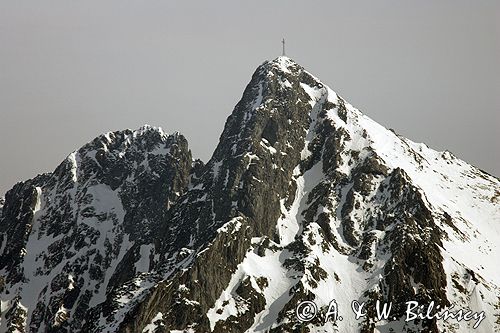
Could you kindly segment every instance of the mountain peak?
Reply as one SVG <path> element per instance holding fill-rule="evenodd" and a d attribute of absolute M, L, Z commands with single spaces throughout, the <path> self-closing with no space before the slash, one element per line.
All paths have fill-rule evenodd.
<path fill-rule="evenodd" d="M 499 275 L 496 260 L 499 256 L 499 181 L 457 158 L 406 139 L 371 120 L 288 57 L 282 55 L 259 66 L 226 124 L 212 159 L 206 164 L 193 162 L 186 140 L 179 134 L 168 135 L 160 129 L 149 126 L 103 134 L 69 156 L 54 173 L 21 183 L 7 193 L 0 218 L 0 332 L 38 330 L 82 332 L 149 332 L 153 331 L 232 332 L 334 331 L 440 332 L 452 327 L 456 333 L 470 332 L 470 324 L 432 320 L 404 321 L 404 302 L 414 300 L 443 307 L 452 304 L 484 312 L 489 319 L 498 316 Z M 379 323 L 371 312 L 365 319 L 304 323 L 298 321 L 295 309 L 306 300 L 315 302 L 323 310 L 335 299 L 340 311 L 348 311 L 354 299 L 373 309 L 377 300 L 392 304 L 394 318 Z M 478 332 L 499 331 L 491 320 L 485 320 Z"/>
<path fill-rule="evenodd" d="M 277 57 L 270 62 L 277 63 L 286 67 L 288 65 L 293 64 L 297 65 L 297 63 L 291 58 L 287 56 L 279 56 Z"/>
<path fill-rule="evenodd" d="M 303 68 L 297 63 L 292 59 L 286 56 L 279 56 L 272 60 L 266 60 L 262 65 L 258 67 L 257 72 L 262 73 L 269 74 L 270 72 L 277 73 L 291 74 Z"/>

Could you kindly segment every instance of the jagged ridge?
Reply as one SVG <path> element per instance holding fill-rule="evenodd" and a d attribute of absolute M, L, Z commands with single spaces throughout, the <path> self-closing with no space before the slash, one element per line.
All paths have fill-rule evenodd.
<path fill-rule="evenodd" d="M 185 140 L 146 128 L 137 133 L 156 133 L 168 147 L 177 147 L 174 159 L 161 160 L 166 152 L 157 152 L 155 144 L 133 144 L 136 155 L 129 153 L 126 139 L 114 145 L 116 153 L 95 163 L 86 161 L 93 176 L 81 186 L 81 192 L 103 184 L 114 191 L 116 202 L 101 205 L 82 196 L 75 200 L 72 191 L 81 176 L 72 172 L 80 154 L 70 155 L 63 172 L 42 176 L 8 192 L 1 225 L 11 236 L 1 246 L 13 247 L 9 239 L 31 232 L 13 227 L 21 211 L 25 213 L 21 225 L 35 225 L 40 222 L 39 206 L 34 192 L 51 190 L 68 199 L 59 201 L 58 207 L 68 209 L 72 200 L 85 202 L 99 213 L 107 211 L 103 221 L 117 221 L 116 237 L 128 237 L 133 243 L 115 242 L 114 263 L 106 266 L 105 279 L 87 313 L 81 317 L 76 306 L 51 287 L 50 303 L 45 296 L 40 299 L 40 316 L 23 315 L 23 303 L 9 295 L 9 310 L 2 309 L 2 327 L 25 327 L 30 323 L 39 328 L 63 331 L 67 329 L 89 331 L 158 331 L 189 330 L 197 332 L 313 331 L 387 332 L 391 329 L 403 332 L 426 330 L 468 332 L 471 324 L 430 320 L 405 323 L 402 319 L 402 305 L 406 300 L 434 301 L 443 306 L 453 303 L 487 313 L 487 318 L 476 331 L 489 332 L 497 328 L 499 280 L 494 260 L 478 262 L 477 256 L 498 257 L 499 181 L 446 152 L 438 152 L 399 136 L 372 121 L 289 58 L 280 57 L 259 67 L 227 122 L 213 156 L 206 165 L 192 161 Z M 394 302 L 395 321 L 375 322 L 373 312 L 360 321 L 350 320 L 324 324 L 318 321 L 302 324 L 295 319 L 295 307 L 302 300 L 315 300 L 323 309 L 334 297 L 345 312 L 354 298 L 372 304 L 378 299 Z M 14 263 L 2 254 L 0 261 L 8 287 L 17 286 L 12 277 L 27 260 L 18 244 Z M 138 160 L 149 160 L 152 153 L 154 164 L 164 165 L 157 171 L 145 172 Z M 58 228 L 72 218 L 71 214 L 53 222 Z M 121 202 L 126 211 L 122 218 L 115 213 Z M 61 279 L 68 290 L 73 283 L 66 276 Z M 103 231 L 94 225 L 89 229 L 102 237 Z M 125 172 L 118 160 L 129 161 Z M 133 201 L 137 196 L 146 196 L 149 200 Z M 103 197 L 110 198 L 112 193 L 104 192 Z"/>

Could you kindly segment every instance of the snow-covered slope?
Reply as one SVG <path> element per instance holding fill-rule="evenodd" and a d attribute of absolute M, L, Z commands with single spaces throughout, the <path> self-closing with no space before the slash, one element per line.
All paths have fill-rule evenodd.
<path fill-rule="evenodd" d="M 443 308 L 468 309 L 486 316 L 474 332 L 493 332 L 500 329 L 500 275 L 496 262 L 500 255 L 500 180 L 462 161 L 449 152 L 438 152 L 402 137 L 374 122 L 289 58 L 281 57 L 260 65 L 228 120 L 215 151 L 207 165 L 192 161 L 184 140 L 151 128 L 126 133 L 118 140 L 108 135 L 96 139 L 93 147 L 75 152 L 53 173 L 18 185 L 7 193 L 1 224 L 2 314 L 0 332 L 8 328 L 61 331 L 116 332 L 470 332 L 477 320 L 462 321 L 429 319 L 405 321 L 406 302 L 414 300 L 425 306 L 431 302 Z M 321 315 L 308 322 L 298 321 L 296 308 L 303 301 L 315 301 L 322 316 L 334 298 L 343 320 L 323 322 Z M 391 317 L 378 321 L 375 311 L 377 301 L 392 303 Z M 350 306 L 353 300 L 366 303 L 367 314 L 356 320 Z M 113 153 L 103 160 L 95 145 L 103 145 Z"/>
<path fill-rule="evenodd" d="M 159 129 L 146 126 L 136 131 L 125 131 L 109 133 L 101 136 L 69 155 L 53 173 L 44 175 L 17 185 L 7 193 L 3 219 L 1 224 L 2 240 L 0 251 L 2 316 L 0 324 L 0 331 L 41 331 L 52 329 L 79 330 L 88 310 L 105 300 L 109 291 L 136 274 L 148 272 L 154 264 L 149 255 L 154 240 L 152 236 L 161 223 L 166 207 L 174 202 L 182 192 L 188 179 L 192 161 L 185 139 L 178 134 L 169 136 Z"/>
<path fill-rule="evenodd" d="M 499 180 L 458 159 L 448 152 L 437 152 L 422 144 L 416 144 L 389 131 L 355 109 L 317 79 L 313 78 L 311 82 L 297 84 L 309 97 L 311 123 L 304 136 L 305 146 L 291 178 L 296 193 L 282 199 L 281 216 L 277 222 L 278 241 L 260 257 L 254 253 L 261 239 L 255 237 L 253 246 L 208 314 L 212 329 L 232 316 L 238 318 L 248 312 L 248 307 L 237 291 L 237 287 L 249 279 L 256 290 L 264 296 L 265 310 L 254 314 L 255 319 L 247 332 L 287 327 L 291 330 L 298 328 L 294 311 L 282 312 L 286 304 L 297 304 L 300 299 L 295 290 L 300 290 L 303 299 L 315 299 L 318 306 L 326 306 L 335 298 L 344 313 L 349 312 L 352 300 L 372 302 L 379 298 L 388 301 L 420 300 L 422 305 L 434 300 L 443 306 L 453 304 L 457 307 L 486 312 L 486 318 L 476 331 L 491 332 L 497 326 L 500 281 L 496 262 L 500 254 L 500 231 Z M 473 323 L 450 321 L 410 323 L 375 323 L 372 317 L 363 321 L 347 320 L 308 327 L 313 331 L 354 331 L 358 328 L 386 331 L 392 328 L 401 331 L 429 328 L 453 331 L 469 332 Z M 269 65 L 278 72 L 279 89 L 286 91 L 295 85 L 289 81 L 297 67 L 289 58 L 279 58 Z M 268 107 L 259 94 L 253 112 Z M 294 260 L 302 268 L 296 272 L 287 267 Z M 269 280 L 267 288 L 258 287 L 257 279 Z M 290 247 L 298 244 L 303 250 L 290 253 Z M 271 81 L 276 74 L 271 70 L 266 77 Z M 294 201 L 288 206 L 284 203 L 292 197 Z M 279 145 L 290 146 L 286 140 Z M 278 148 L 277 154 L 287 153 Z"/>

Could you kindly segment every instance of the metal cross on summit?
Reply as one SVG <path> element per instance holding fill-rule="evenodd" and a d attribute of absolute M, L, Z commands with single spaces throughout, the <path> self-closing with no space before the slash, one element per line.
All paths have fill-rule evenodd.
<path fill-rule="evenodd" d="M 283 37 L 282 42 L 283 46 L 282 47 L 282 56 L 283 56 L 287 55 L 285 53 L 285 40 Z"/>

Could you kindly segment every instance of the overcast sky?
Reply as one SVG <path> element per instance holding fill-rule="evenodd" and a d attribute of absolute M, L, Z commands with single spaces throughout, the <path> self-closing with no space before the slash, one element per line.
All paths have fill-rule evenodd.
<path fill-rule="evenodd" d="M 207 161 L 214 149 L 226 119 L 239 99 L 255 68 L 264 61 L 280 55 L 282 36 L 286 38 L 288 55 L 373 119 L 414 141 L 423 142 L 438 150 L 448 149 L 461 158 L 495 175 L 500 176 L 499 142 L 500 108 L 500 1 L 355 1 L 225 1 L 0 1 L 0 194 L 17 182 L 54 169 L 71 152 L 101 133 L 148 124 L 161 127 L 168 132 L 179 131 L 187 137 L 194 156 Z"/>

